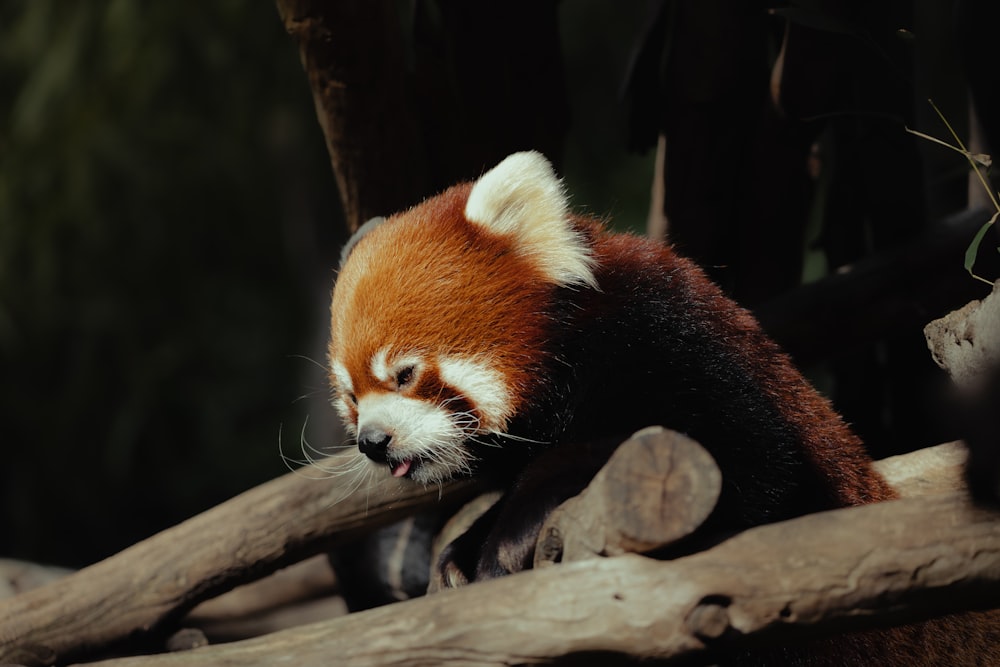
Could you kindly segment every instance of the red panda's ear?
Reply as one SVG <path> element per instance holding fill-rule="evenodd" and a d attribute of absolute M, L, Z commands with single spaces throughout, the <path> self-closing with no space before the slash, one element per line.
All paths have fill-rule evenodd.
<path fill-rule="evenodd" d="M 376 227 L 385 222 L 385 217 L 375 217 L 370 219 L 363 224 L 358 229 L 345 244 L 341 251 L 339 267 L 342 269 L 354 247 L 360 240 Z"/>
<path fill-rule="evenodd" d="M 594 261 L 589 247 L 570 221 L 568 213 L 568 200 L 561 183 L 546 158 L 536 152 L 522 152 L 511 155 L 485 174 L 473 185 L 465 209 L 466 219 L 497 234 L 511 238 L 519 252 L 533 261 L 539 270 L 556 284 L 597 286 L 593 271 Z"/>

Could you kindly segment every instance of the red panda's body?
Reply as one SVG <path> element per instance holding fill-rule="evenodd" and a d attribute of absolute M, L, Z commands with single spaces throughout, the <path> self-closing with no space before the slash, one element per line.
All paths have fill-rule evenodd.
<path fill-rule="evenodd" d="M 750 314 L 725 297 L 700 269 L 660 242 L 608 232 L 597 222 L 570 214 L 561 186 L 542 156 L 524 152 L 510 157 L 475 183 L 457 186 L 373 228 L 348 249 L 333 297 L 330 360 L 338 407 L 364 454 L 393 474 L 427 484 L 470 473 L 490 477 L 507 490 L 499 502 L 445 552 L 441 566 L 452 582 L 493 577 L 530 567 L 534 541 L 548 511 L 583 488 L 623 439 L 644 426 L 660 425 L 690 434 L 714 455 L 723 473 L 723 493 L 709 526 L 721 533 L 819 510 L 892 498 L 894 492 L 873 469 L 861 443 L 763 332 Z"/>

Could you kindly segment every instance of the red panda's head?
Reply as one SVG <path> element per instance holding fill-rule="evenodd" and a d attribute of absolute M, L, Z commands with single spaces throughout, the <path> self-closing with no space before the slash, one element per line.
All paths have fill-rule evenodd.
<path fill-rule="evenodd" d="M 513 154 L 474 183 L 456 186 L 361 233 L 348 246 L 333 294 L 329 356 L 336 406 L 361 450 L 373 461 L 388 466 L 392 474 L 429 484 L 471 470 L 476 437 L 506 433 L 510 421 L 529 399 L 546 356 L 546 343 L 551 326 L 551 301 L 557 287 L 596 287 L 590 247 L 570 218 L 562 185 L 543 156 L 530 152 Z"/>

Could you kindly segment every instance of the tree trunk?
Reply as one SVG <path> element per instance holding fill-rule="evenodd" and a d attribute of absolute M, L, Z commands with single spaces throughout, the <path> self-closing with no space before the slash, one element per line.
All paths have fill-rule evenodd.
<path fill-rule="evenodd" d="M 426 191 L 418 128 L 407 98 L 402 32 L 397 4 L 362 0 L 277 0 L 279 13 L 286 29 L 296 40 L 312 92 L 319 122 L 324 134 L 349 228 L 352 232 L 367 219 L 406 208 L 416 202 Z"/>
<path fill-rule="evenodd" d="M 555 0 L 510 0 L 500 3 L 439 2 L 432 11 L 428 3 L 405 4 L 359 0 L 276 0 L 281 20 L 298 45 L 338 184 L 349 229 L 353 231 L 370 217 L 398 212 L 459 181 L 473 179 L 516 150 L 537 149 L 559 165 L 569 120 Z"/>

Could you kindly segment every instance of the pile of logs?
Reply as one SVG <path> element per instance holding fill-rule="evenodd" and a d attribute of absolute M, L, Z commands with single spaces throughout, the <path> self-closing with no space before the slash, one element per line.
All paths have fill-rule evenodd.
<path fill-rule="evenodd" d="M 689 534 L 711 510 L 719 489 L 719 471 L 699 445 L 669 430 L 646 429 L 626 442 L 591 485 L 553 514 L 541 536 L 536 570 L 346 616 L 338 606 L 320 606 L 331 618 L 235 642 L 203 646 L 205 634 L 194 628 L 243 614 L 252 619 L 262 610 L 252 596 L 267 585 L 281 592 L 266 604 L 310 599 L 315 606 L 334 585 L 323 560 L 312 559 L 273 578 L 207 602 L 224 591 L 429 505 L 469 498 L 476 490 L 470 483 L 426 489 L 393 479 L 344 498 L 338 484 L 289 473 L 90 567 L 0 602 L 0 662 L 27 665 L 62 664 L 104 653 L 140 636 L 169 637 L 168 647 L 191 650 L 102 660 L 102 667 L 149 667 L 172 664 L 227 665 L 272 665 L 282 660 L 298 665 L 352 665 L 507 664 L 551 660 L 576 653 L 609 652 L 635 657 L 684 658 L 726 643 L 750 642 L 760 633 L 775 641 L 934 616 L 963 608 L 989 607 L 1000 597 L 1000 515 L 971 505 L 961 490 L 964 448 L 957 442 L 882 461 L 878 467 L 905 496 L 899 501 L 812 515 L 747 531 L 701 553 L 665 563 L 631 553 L 658 547 Z"/>

